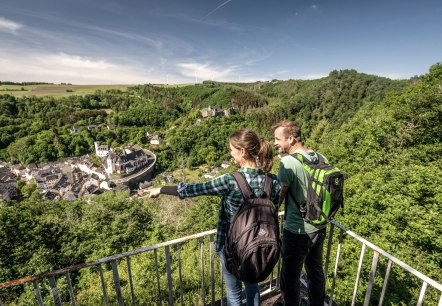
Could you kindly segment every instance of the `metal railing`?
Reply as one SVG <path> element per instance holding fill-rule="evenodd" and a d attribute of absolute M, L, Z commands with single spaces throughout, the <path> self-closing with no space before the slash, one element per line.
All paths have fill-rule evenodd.
<path fill-rule="evenodd" d="M 358 262 L 358 267 L 353 292 L 351 304 L 352 306 L 356 304 L 358 288 L 360 282 L 364 259 L 367 247 L 373 251 L 373 255 L 368 282 L 363 303 L 364 306 L 369 305 L 372 297 L 373 289 L 375 282 L 375 277 L 379 260 L 379 256 L 386 258 L 388 261 L 385 274 L 382 283 L 382 289 L 379 298 L 378 305 L 383 305 L 387 292 L 388 283 L 391 275 L 393 264 L 395 264 L 399 267 L 418 278 L 422 283 L 417 303 L 418 306 L 422 305 L 427 292 L 428 285 L 436 289 L 440 295 L 438 305 L 442 306 L 442 285 L 413 268 L 385 251 L 334 221 L 332 221 L 330 225 L 328 243 L 324 269 L 327 273 L 330 262 L 330 257 L 335 226 L 340 230 L 334 265 L 333 275 L 331 287 L 329 295 L 329 304 L 332 304 L 334 291 L 336 287 L 338 269 L 343 242 L 343 237 L 344 233 L 352 237 L 362 244 Z"/>
<path fill-rule="evenodd" d="M 32 285 L 36 302 L 40 305 L 48 304 L 62 305 L 62 301 L 69 302 L 73 305 L 84 304 L 77 300 L 77 295 L 75 291 L 78 274 L 89 268 L 101 286 L 101 302 L 105 305 L 115 304 L 120 305 L 154 304 L 207 305 L 223 305 L 225 298 L 222 277 L 222 271 L 214 249 L 214 238 L 217 230 L 212 230 L 153 245 L 116 255 L 34 276 L 30 276 L 0 284 L 0 290 L 15 288 Z M 393 264 L 410 273 L 422 281 L 422 285 L 416 305 L 422 305 L 428 286 L 435 288 L 440 296 L 438 304 L 442 306 L 442 285 L 424 275 L 398 259 L 334 221 L 330 225 L 324 267 L 326 278 L 331 264 L 330 256 L 335 255 L 334 267 L 327 294 L 328 298 L 328 305 L 332 304 L 335 293 L 339 285 L 339 265 L 342 252 L 344 234 L 352 237 L 362 245 L 359 257 L 356 278 L 354 285 L 351 305 L 355 305 L 358 297 L 358 291 L 362 279 L 364 258 L 367 248 L 373 251 L 373 256 L 367 283 L 363 305 L 370 305 L 375 284 L 375 276 L 380 256 L 386 258 L 388 262 L 383 282 L 378 304 L 382 306 L 388 293 L 387 286 L 391 275 Z M 188 281 L 190 275 L 183 275 L 182 271 L 183 259 L 183 251 L 192 256 L 200 257 L 190 264 L 197 264 L 189 269 L 195 274 L 199 274 L 199 285 L 191 288 L 185 285 Z M 140 281 L 144 276 L 133 275 L 132 260 L 140 261 L 139 255 L 145 258 L 149 254 L 152 265 L 144 264 L 149 267 L 150 274 L 156 274 L 149 281 Z M 263 289 L 260 295 L 265 295 L 279 290 L 279 278 L 280 264 L 278 264 L 270 277 L 260 285 Z M 143 286 L 155 287 L 156 296 L 144 296 Z M 334 236 L 336 227 L 340 230 L 338 237 Z M 332 243 L 337 237 L 338 242 L 336 246 Z M 195 299 L 190 302 L 188 294 Z M 44 288 L 47 294 L 41 294 Z M 0 299 L 0 306 L 4 305 Z M 108 285 L 113 281 L 113 286 Z"/>
<path fill-rule="evenodd" d="M 131 266 L 131 258 L 148 253 L 153 253 L 155 267 L 154 271 L 157 284 L 150 284 L 157 287 L 157 302 L 146 303 L 162 305 L 166 297 L 163 296 L 163 285 L 167 287 L 167 303 L 171 305 L 176 304 L 185 305 L 183 290 L 183 285 L 185 278 L 182 273 L 182 259 L 181 255 L 183 246 L 192 241 L 196 241 L 199 245 L 199 252 L 193 249 L 192 254 L 199 253 L 199 266 L 194 268 L 200 272 L 200 293 L 194 295 L 200 297 L 200 301 L 195 301 L 191 304 L 225 304 L 222 277 L 222 270 L 217 259 L 215 260 L 214 238 L 217 230 L 211 230 L 193 235 L 144 247 L 131 251 L 89 262 L 72 266 L 35 276 L 30 276 L 0 284 L 0 290 L 12 287 L 21 286 L 32 283 L 38 305 L 44 305 L 42 294 L 40 288 L 48 283 L 54 305 L 62 305 L 61 293 L 57 283 L 61 278 L 65 278 L 66 288 L 69 294 L 70 303 L 75 306 L 77 302 L 73 284 L 71 274 L 87 268 L 96 268 L 100 279 L 103 301 L 104 305 L 116 304 L 120 306 L 127 305 L 146 304 L 144 297 L 137 296 L 133 279 L 133 272 Z M 264 289 L 262 295 L 274 290 L 276 281 L 278 277 L 272 273 L 268 279 L 262 283 Z M 110 302 L 110 287 L 105 277 L 105 265 L 109 265 L 112 273 L 114 299 Z M 176 259 L 176 277 L 172 278 L 172 248 Z M 128 286 L 130 294 L 126 294 L 126 298 L 123 297 L 122 282 Z M 124 271 L 126 279 L 122 280 L 122 261 L 124 261 L 128 271 Z M 160 270 L 165 270 L 167 282 L 161 282 L 162 276 Z M 164 256 L 164 267 L 160 263 L 159 256 Z M 219 275 L 216 271 L 215 264 L 218 268 Z M 206 247 L 207 241 L 209 245 L 208 251 Z M 178 293 L 173 291 L 178 288 Z M 0 306 L 3 306 L 1 300 Z"/>

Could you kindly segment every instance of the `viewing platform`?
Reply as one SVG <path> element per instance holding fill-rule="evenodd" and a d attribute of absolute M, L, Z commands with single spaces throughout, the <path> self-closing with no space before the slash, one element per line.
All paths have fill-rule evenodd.
<path fill-rule="evenodd" d="M 196 234 L 144 247 L 138 249 L 34 276 L 30 276 L 0 284 L 0 306 L 6 306 L 5 299 L 9 300 L 24 290 L 29 292 L 28 297 L 33 296 L 33 305 L 85 305 L 108 305 L 225 305 L 225 291 L 222 272 L 215 250 L 216 229 Z M 331 305 L 335 299 L 344 299 L 336 292 L 349 292 L 349 296 L 345 296 L 345 305 L 383 305 L 389 294 L 389 281 L 394 277 L 396 282 L 400 279 L 396 274 L 405 275 L 405 279 L 415 278 L 420 287 L 416 292 L 416 296 L 408 297 L 400 297 L 405 305 L 442 305 L 442 285 L 411 267 L 333 220 L 328 228 L 328 237 L 324 243 L 324 267 L 326 278 L 327 305 Z M 280 262 L 273 272 L 261 285 L 262 305 L 272 305 L 279 295 L 279 280 Z M 353 265 L 356 275 L 352 284 L 342 281 L 344 271 L 340 265 L 340 259 L 350 256 L 357 258 Z M 100 289 L 88 297 L 78 296 L 78 288 L 86 288 L 93 285 Z M 359 252 L 346 248 L 346 241 L 351 240 L 361 247 Z M 87 275 L 91 283 L 78 284 L 79 275 Z M 183 273 L 184 268 L 192 273 Z M 302 280 L 303 285 L 307 286 L 306 282 Z"/>

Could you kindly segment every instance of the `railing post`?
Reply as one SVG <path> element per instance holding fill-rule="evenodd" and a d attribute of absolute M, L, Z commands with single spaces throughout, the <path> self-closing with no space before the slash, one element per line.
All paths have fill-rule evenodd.
<path fill-rule="evenodd" d="M 389 278 L 391 272 L 392 262 L 390 259 L 388 262 L 387 269 L 385 274 L 383 286 L 379 302 L 379 306 L 382 306 L 385 296 L 388 284 Z"/>
<path fill-rule="evenodd" d="M 54 277 L 49 277 L 48 279 L 50 286 L 51 290 L 55 305 L 57 306 L 61 306 L 62 305 L 61 302 L 59 295 L 58 290 L 56 286 L 56 282 Z"/>
<path fill-rule="evenodd" d="M 364 304 L 362 305 L 367 306 L 368 306 L 371 296 L 375 275 L 376 270 L 379 256 L 379 253 L 375 251 L 374 252 L 369 278 L 369 281 L 365 297 Z"/>
<path fill-rule="evenodd" d="M 115 260 L 113 260 L 112 262 L 111 260 L 111 265 L 113 272 L 114 283 L 117 297 L 118 303 L 119 306 L 123 306 L 124 304 L 122 294 L 119 277 L 118 269 L 117 264 Z"/>
<path fill-rule="evenodd" d="M 67 282 L 68 290 L 70 295 L 72 306 L 76 306 L 76 302 L 75 297 L 73 290 L 73 289 L 69 272 L 65 274 L 65 275 Z"/>
<path fill-rule="evenodd" d="M 160 284 L 159 269 L 158 260 L 157 249 L 154 249 L 155 264 L 156 272 L 157 283 L 158 297 L 158 305 L 162 306 L 161 295 L 161 288 Z"/>
<path fill-rule="evenodd" d="M 336 256 L 334 271 L 333 276 L 332 286 L 329 299 L 329 305 L 332 305 L 333 299 L 334 287 L 335 289 L 337 273 L 339 260 L 341 247 L 343 239 L 343 231 L 340 231 L 339 240 Z"/>
<path fill-rule="evenodd" d="M 180 299 L 181 305 L 184 305 L 183 300 L 183 295 L 182 280 L 181 263 L 181 245 L 179 242 L 177 245 L 178 267 L 179 273 L 179 277 L 180 295 Z"/>
<path fill-rule="evenodd" d="M 427 287 L 428 284 L 424 281 L 420 292 L 419 298 L 417 304 L 417 306 L 421 306 L 423 302 L 425 294 Z"/>
<path fill-rule="evenodd" d="M 44 305 L 42 299 L 41 293 L 39 288 L 38 286 L 38 282 L 36 279 L 34 282 L 33 280 L 34 290 L 35 294 L 39 305 L 42 306 Z"/>
<path fill-rule="evenodd" d="M 201 237 L 200 240 L 200 249 L 201 267 L 201 275 L 202 279 L 201 279 L 202 297 L 202 302 L 204 306 L 205 304 L 205 286 L 204 267 L 204 237 Z"/>
<path fill-rule="evenodd" d="M 103 298 L 106 306 L 108 306 L 108 297 L 106 283 L 105 281 L 103 272 L 101 264 L 99 264 L 98 267 L 99 272 L 102 286 L 103 294 Z"/>
<path fill-rule="evenodd" d="M 170 248 L 169 246 L 165 246 L 166 260 L 166 268 L 168 284 L 168 291 L 169 301 L 169 305 L 173 305 L 174 304 L 173 291 L 172 282 L 171 267 Z"/>
<path fill-rule="evenodd" d="M 351 306 L 354 306 L 356 302 L 357 290 L 359 284 L 360 276 L 362 270 L 363 260 L 365 252 L 366 246 L 367 245 L 363 244 L 361 250 L 358 267 L 355 283 L 352 300 L 352 302 Z"/>
<path fill-rule="evenodd" d="M 131 265 L 130 257 L 128 256 L 126 257 L 128 272 L 129 282 L 130 286 L 132 301 L 132 305 L 135 306 L 136 304 L 136 299 L 134 289 L 132 276 Z"/>

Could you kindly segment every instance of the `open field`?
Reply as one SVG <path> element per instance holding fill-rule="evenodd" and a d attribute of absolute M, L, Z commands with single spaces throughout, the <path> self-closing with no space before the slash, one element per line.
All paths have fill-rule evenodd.
<path fill-rule="evenodd" d="M 29 85 L 25 86 L 19 85 L 0 85 L 0 94 L 7 94 L 12 95 L 17 97 L 30 96 L 47 96 L 64 97 L 74 95 L 83 95 L 92 94 L 99 90 L 104 91 L 113 89 L 118 90 L 125 91 L 128 87 L 132 87 L 137 85 L 124 84 L 104 85 L 69 85 L 47 84 L 43 84 L 41 85 Z M 169 87 L 178 87 L 183 86 L 194 85 L 193 83 L 191 84 L 152 84 L 156 86 Z"/>
<path fill-rule="evenodd" d="M 17 97 L 28 96 L 52 96 L 63 97 L 73 95 L 80 95 L 93 94 L 96 90 L 100 90 L 104 91 L 113 89 L 125 91 L 128 87 L 135 86 L 133 85 L 125 85 L 121 84 L 109 85 L 49 85 L 45 84 L 43 85 L 30 85 L 26 86 L 16 85 L 0 85 L 0 94 L 8 94 L 13 95 Z"/>

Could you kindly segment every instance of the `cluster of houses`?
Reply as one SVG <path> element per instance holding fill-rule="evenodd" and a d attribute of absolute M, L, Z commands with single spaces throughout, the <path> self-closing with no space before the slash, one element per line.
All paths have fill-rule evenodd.
<path fill-rule="evenodd" d="M 19 195 L 15 187 L 17 179 L 16 175 L 12 172 L 7 163 L 0 163 L 0 199 L 9 200 L 16 199 Z"/>
<path fill-rule="evenodd" d="M 236 111 L 235 109 L 231 107 L 223 110 L 215 106 L 216 107 L 209 106 L 208 108 L 204 108 L 200 110 L 201 116 L 202 118 L 222 116 L 228 116 L 233 115 L 237 112 Z"/>
<path fill-rule="evenodd" d="M 76 125 L 72 125 L 70 129 L 70 133 L 72 134 L 76 134 L 80 132 L 81 130 L 81 128 L 85 128 L 90 131 L 101 129 L 104 125 L 109 130 L 114 130 L 116 127 L 116 125 L 112 124 L 106 124 L 108 125 L 100 124 L 91 124 L 93 125 L 88 125 L 84 127 L 81 127 Z"/>
<path fill-rule="evenodd" d="M 45 198 L 52 199 L 59 199 L 74 200 L 79 197 L 83 196 L 99 194 L 111 189 L 123 189 L 128 188 L 124 185 L 117 186 L 114 181 L 123 181 L 122 177 L 126 176 L 127 178 L 124 183 L 130 182 L 131 177 L 136 177 L 137 172 L 141 172 L 154 162 L 155 159 L 138 146 L 124 148 L 121 153 L 117 154 L 113 149 L 95 142 L 95 154 L 103 159 L 103 167 L 97 167 L 90 160 L 88 156 L 61 159 L 56 162 L 37 165 L 32 163 L 26 167 L 22 165 L 10 165 L 4 162 L 0 164 L 0 199 L 9 200 L 18 198 L 18 192 L 15 187 L 18 178 L 25 182 L 35 181 L 38 187 Z"/>
<path fill-rule="evenodd" d="M 16 180 L 20 179 L 25 182 L 35 181 L 43 196 L 49 199 L 61 199 L 74 200 L 81 196 L 99 194 L 110 189 L 114 186 L 107 178 L 104 172 L 99 168 L 93 165 L 85 155 L 84 157 L 63 159 L 53 163 L 39 164 L 31 164 L 26 167 L 20 164 L 16 165 L 4 165 L 4 169 L 8 169 L 11 174 L 14 175 L 14 188 Z M 14 193 L 1 193 L 0 198 L 8 200 L 14 198 Z"/>

